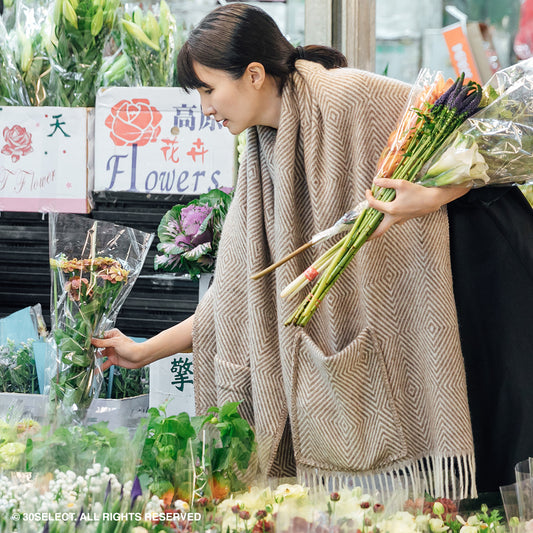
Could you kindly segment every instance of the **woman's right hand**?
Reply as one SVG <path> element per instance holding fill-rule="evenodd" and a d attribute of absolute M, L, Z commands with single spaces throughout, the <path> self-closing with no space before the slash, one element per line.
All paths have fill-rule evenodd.
<path fill-rule="evenodd" d="M 102 365 L 102 371 L 104 371 L 113 365 L 131 369 L 139 368 L 144 366 L 150 362 L 147 358 L 142 349 L 142 343 L 138 343 L 125 335 L 119 329 L 113 329 L 105 332 L 104 339 L 94 338 L 90 341 L 96 348 L 103 348 L 100 352 L 101 357 L 107 358 Z"/>

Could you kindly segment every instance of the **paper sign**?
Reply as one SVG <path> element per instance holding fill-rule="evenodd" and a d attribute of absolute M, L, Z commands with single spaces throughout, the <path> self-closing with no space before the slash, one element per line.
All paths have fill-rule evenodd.
<path fill-rule="evenodd" d="M 86 213 L 90 211 L 90 192 L 92 173 L 90 156 L 93 148 L 89 146 L 91 121 L 89 108 L 36 107 L 21 107 L 0 107 L 0 211 L 51 212 Z"/>
<path fill-rule="evenodd" d="M 465 81 L 472 80 L 479 83 L 482 83 L 481 77 L 477 68 L 474 55 L 469 42 L 467 36 L 461 23 L 456 23 L 443 28 L 442 32 L 449 51 L 451 61 L 455 71 L 458 76 L 463 72 L 465 73 Z"/>
<path fill-rule="evenodd" d="M 200 99 L 196 92 L 189 94 L 178 88 L 114 88 L 100 89 L 96 97 L 95 137 L 95 191 L 122 191 L 159 194 L 197 195 L 215 188 L 232 187 L 235 168 L 235 139 L 226 128 L 201 112 Z"/>
<path fill-rule="evenodd" d="M 186 412 L 191 416 L 195 415 L 192 353 L 180 353 L 165 358 L 150 364 L 150 392 L 149 399 L 150 407 L 159 407 L 165 404 L 165 411 L 167 416 L 176 415 L 182 412 Z"/>

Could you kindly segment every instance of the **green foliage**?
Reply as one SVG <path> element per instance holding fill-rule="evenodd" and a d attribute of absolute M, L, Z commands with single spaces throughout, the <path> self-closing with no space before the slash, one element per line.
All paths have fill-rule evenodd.
<path fill-rule="evenodd" d="M 211 407 L 205 416 L 190 417 L 187 413 L 166 417 L 163 410 L 150 409 L 147 435 L 138 472 L 140 480 L 155 494 L 161 496 L 170 490 L 174 491 L 174 497 L 190 501 L 209 494 L 215 480 L 218 485 L 226 485 L 231 492 L 241 490 L 245 487 L 237 475 L 246 471 L 255 448 L 255 439 L 253 431 L 247 421 L 242 418 L 238 412 L 238 402 L 225 403 L 222 407 Z"/>
<path fill-rule="evenodd" d="M 149 393 L 149 365 L 138 369 L 129 369 L 113 366 L 104 373 L 104 381 L 100 393 L 101 398 L 121 399 L 133 397 Z"/>
<path fill-rule="evenodd" d="M 33 340 L 29 338 L 27 343 L 21 343 L 17 345 L 13 341 L 8 339 L 7 343 L 0 347 L 0 392 L 28 393 L 30 394 L 39 393 L 39 389 L 35 362 L 32 348 Z"/>

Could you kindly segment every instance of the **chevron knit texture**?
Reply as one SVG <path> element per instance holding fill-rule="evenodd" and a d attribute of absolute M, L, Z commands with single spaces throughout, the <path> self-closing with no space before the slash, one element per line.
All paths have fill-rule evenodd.
<path fill-rule="evenodd" d="M 303 295 L 284 301 L 278 296 L 283 288 L 331 245 L 331 241 L 307 251 L 255 282 L 249 277 L 302 245 L 362 200 L 374 174 L 377 160 L 407 101 L 409 86 L 390 79 L 354 69 L 327 70 L 315 63 L 299 60 L 291 83 L 283 90 L 280 128 L 253 127 L 248 132 L 247 157 L 241 167 L 235 197 L 225 223 L 213 285 L 196 310 L 193 338 L 197 413 L 203 413 L 211 405 L 240 400 L 242 413 L 256 429 L 259 465 L 264 475 L 283 476 L 294 461 L 301 480 L 311 485 L 361 485 L 387 492 L 399 486 L 440 496 L 463 498 L 476 496 L 473 443 L 451 276 L 448 223 L 446 209 L 392 228 L 383 237 L 366 243 L 329 293 L 306 329 L 282 325 Z M 288 417 L 290 424 L 292 439 L 282 438 Z"/>

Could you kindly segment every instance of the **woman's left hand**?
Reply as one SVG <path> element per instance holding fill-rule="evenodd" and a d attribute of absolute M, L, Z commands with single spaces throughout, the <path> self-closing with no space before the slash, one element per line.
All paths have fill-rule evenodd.
<path fill-rule="evenodd" d="M 369 206 L 385 214 L 384 218 L 370 238 L 376 238 L 384 234 L 393 224 L 402 224 L 410 219 L 428 214 L 437 210 L 442 206 L 466 194 L 470 189 L 466 187 L 426 187 L 400 179 L 374 178 L 374 185 L 386 188 L 396 189 L 396 198 L 390 202 L 380 201 L 374 198 L 370 190 L 366 190 L 366 196 Z"/>

